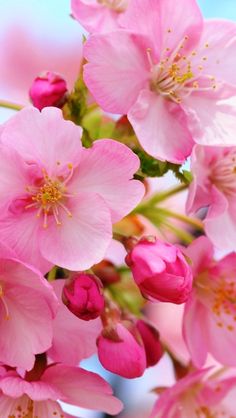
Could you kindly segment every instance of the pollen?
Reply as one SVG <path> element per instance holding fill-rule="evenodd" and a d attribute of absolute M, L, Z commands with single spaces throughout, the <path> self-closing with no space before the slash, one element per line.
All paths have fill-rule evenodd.
<path fill-rule="evenodd" d="M 67 167 L 69 171 L 63 180 L 58 178 L 50 178 L 47 173 L 45 169 L 42 169 L 43 176 L 41 185 L 39 187 L 35 186 L 26 186 L 26 191 L 30 194 L 31 202 L 25 206 L 25 209 L 37 209 L 36 215 L 37 219 L 43 216 L 43 228 L 47 229 L 48 225 L 48 221 L 49 217 L 53 216 L 57 226 L 62 226 L 61 218 L 60 214 L 62 211 L 66 213 L 68 217 L 72 217 L 71 211 L 67 208 L 66 203 L 68 197 L 73 197 L 76 195 L 67 193 L 67 184 L 73 176 L 73 167 L 72 163 L 68 163 Z"/>

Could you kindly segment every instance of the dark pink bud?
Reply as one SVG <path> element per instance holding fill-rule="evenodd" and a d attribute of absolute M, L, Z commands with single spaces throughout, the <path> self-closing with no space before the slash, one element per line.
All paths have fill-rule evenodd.
<path fill-rule="evenodd" d="M 162 346 L 160 342 L 159 333 L 157 329 L 153 326 L 147 322 L 142 320 L 138 320 L 136 324 L 138 330 L 142 338 L 146 354 L 147 367 L 154 366 L 161 358 L 163 354 L 163 351 Z"/>
<path fill-rule="evenodd" d="M 135 328 L 132 330 L 128 329 L 123 323 L 118 323 L 112 328 L 105 328 L 97 340 L 98 354 L 99 359 L 104 368 L 105 368 L 111 372 L 126 378 L 134 378 L 139 377 L 144 373 L 146 366 L 146 356 L 144 347 L 141 339 Z"/>
<path fill-rule="evenodd" d="M 178 304 L 185 303 L 190 294 L 192 287 L 192 271 L 185 258 L 178 247 L 161 241 L 157 239 L 142 239 L 132 248 L 126 257 L 126 262 L 132 272 L 135 281 L 143 295 L 143 296 L 152 301 L 157 301 L 170 302 Z"/>
<path fill-rule="evenodd" d="M 67 86 L 65 80 L 59 75 L 55 73 L 48 71 L 35 78 L 30 89 L 29 94 L 31 99 L 34 106 L 41 110 L 45 107 L 49 106 L 62 107 L 65 102 L 65 95 L 67 91 Z"/>
<path fill-rule="evenodd" d="M 92 274 L 82 273 L 78 273 L 69 278 L 63 289 L 62 299 L 64 303 L 71 312 L 79 318 L 85 320 L 91 320 L 97 318 L 102 312 L 104 308 L 104 298 L 102 292 L 102 285 L 98 278 Z"/>

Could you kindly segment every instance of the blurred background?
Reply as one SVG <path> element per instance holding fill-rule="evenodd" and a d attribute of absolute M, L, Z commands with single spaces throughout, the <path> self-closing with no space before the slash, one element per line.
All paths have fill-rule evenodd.
<path fill-rule="evenodd" d="M 82 29 L 77 22 L 70 17 L 70 0 L 0 0 L 0 14 L 1 18 L 0 35 L 0 98 L 21 104 L 28 104 L 28 90 L 34 78 L 42 71 L 49 70 L 61 73 L 68 82 L 69 87 L 72 87 L 77 75 L 81 59 L 81 51 Z M 95 371 L 104 376 L 112 384 L 116 395 L 125 403 L 125 410 L 119 417 L 126 418 L 147 418 L 157 396 L 150 392 L 152 388 L 159 386 L 169 386 L 175 381 L 170 361 L 166 355 L 156 367 L 148 370 L 142 378 L 130 381 L 126 379 L 120 379 L 104 370 L 95 357 L 84 362 L 82 366 L 90 370 Z M 218 17 L 236 20 L 236 0 L 199 0 L 199 4 L 205 17 Z M 167 308 L 160 313 L 152 311 L 152 319 L 157 321 L 159 328 L 167 328 L 175 322 L 174 326 L 176 335 L 171 338 L 177 348 L 179 343 L 178 336 L 180 328 L 181 307 Z M 77 417 L 86 418 L 105 418 L 105 415 L 89 412 L 68 406 L 66 406 L 66 410 Z M 0 108 L 0 123 L 5 120 L 14 112 Z"/>

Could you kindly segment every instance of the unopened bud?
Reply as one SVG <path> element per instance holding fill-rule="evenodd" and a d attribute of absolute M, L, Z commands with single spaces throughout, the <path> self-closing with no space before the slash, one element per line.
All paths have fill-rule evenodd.
<path fill-rule="evenodd" d="M 163 350 L 160 342 L 159 333 L 157 329 L 153 326 L 147 322 L 143 320 L 138 320 L 136 324 L 138 330 L 142 338 L 146 354 L 147 367 L 154 366 L 161 358 L 163 354 Z"/>
<path fill-rule="evenodd" d="M 120 323 L 115 324 L 113 328 L 105 328 L 101 335 L 97 338 L 98 356 L 100 361 L 104 368 L 105 368 L 111 372 L 126 378 L 134 378 L 139 377 L 144 373 L 146 366 L 146 356 L 143 344 L 139 334 L 135 335 L 135 327 L 133 332 L 120 322 Z"/>
<path fill-rule="evenodd" d="M 126 257 L 126 262 L 132 272 L 135 281 L 144 297 L 152 301 L 159 300 L 157 301 L 170 302 L 180 304 L 186 302 L 190 294 L 192 287 L 192 272 L 190 267 L 180 249 L 174 245 L 162 241 L 154 238 L 155 239 L 141 239 L 130 251 Z"/>
<path fill-rule="evenodd" d="M 65 102 L 65 97 L 67 90 L 67 86 L 65 80 L 59 75 L 52 72 L 48 71 L 35 78 L 30 89 L 29 94 L 31 99 L 34 106 L 40 110 L 41 110 L 45 107 L 49 106 L 62 107 Z"/>
<path fill-rule="evenodd" d="M 102 312 L 104 308 L 104 298 L 102 292 L 102 285 L 99 279 L 95 276 L 91 274 L 83 273 L 77 273 L 72 276 L 66 283 L 63 289 L 62 298 L 63 302 L 71 312 L 79 318 L 85 320 L 91 320 L 97 318 Z"/>

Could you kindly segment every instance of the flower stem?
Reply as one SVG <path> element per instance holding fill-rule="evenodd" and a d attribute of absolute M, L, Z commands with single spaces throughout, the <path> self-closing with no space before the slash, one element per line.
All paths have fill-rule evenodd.
<path fill-rule="evenodd" d="M 183 214 L 180 214 L 164 208 L 157 208 L 156 210 L 160 213 L 168 217 L 177 219 L 189 225 L 198 230 L 203 231 L 204 229 L 203 223 L 198 219 L 191 218 Z"/>
<path fill-rule="evenodd" d="M 50 282 L 54 281 L 56 279 L 57 267 L 58 266 L 54 266 L 50 271 L 47 276 L 47 280 Z"/>
<path fill-rule="evenodd" d="M 0 100 L 0 107 L 6 108 L 9 109 L 18 111 L 22 109 L 23 109 L 24 106 L 13 103 L 8 101 L 2 100 Z"/>
<path fill-rule="evenodd" d="M 136 213 L 142 214 L 144 208 L 145 209 L 148 207 L 154 206 L 156 204 L 163 201 L 172 196 L 178 193 L 187 189 L 189 185 L 185 184 L 181 184 L 177 186 L 166 191 L 159 193 L 158 193 L 153 196 L 148 200 L 142 204 L 138 205 L 135 210 L 131 213 L 136 214 L 138 214 Z"/>

